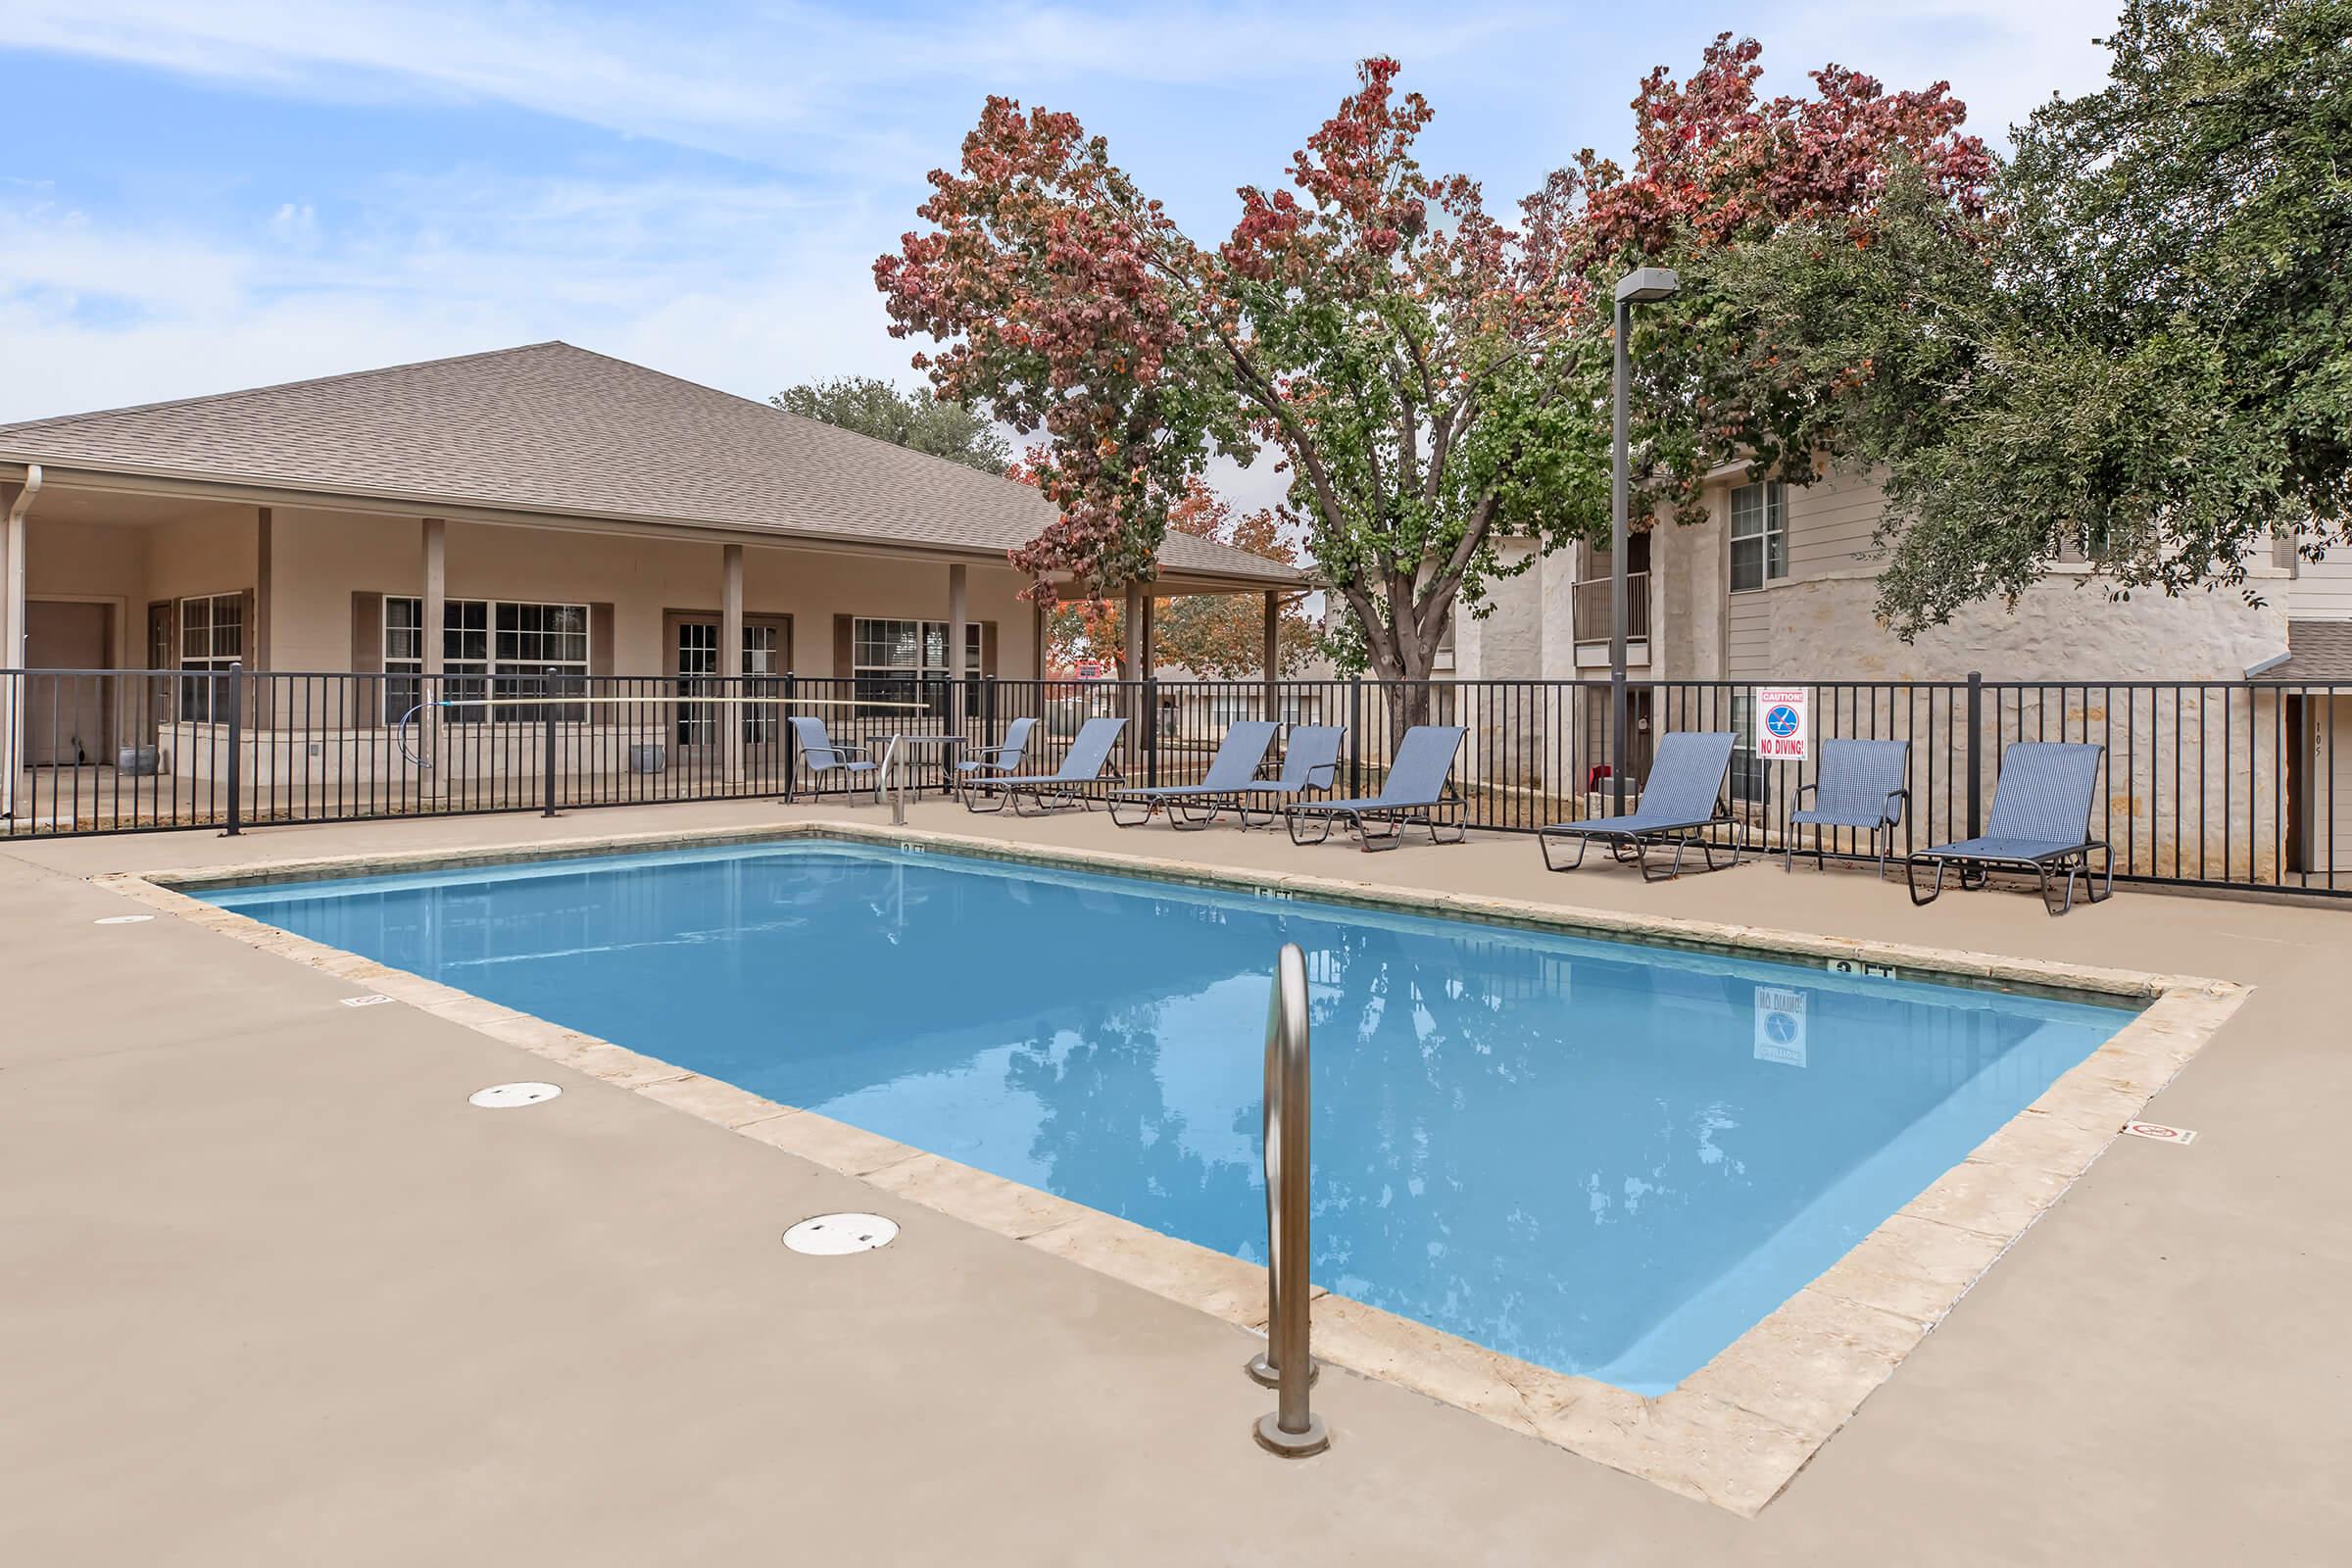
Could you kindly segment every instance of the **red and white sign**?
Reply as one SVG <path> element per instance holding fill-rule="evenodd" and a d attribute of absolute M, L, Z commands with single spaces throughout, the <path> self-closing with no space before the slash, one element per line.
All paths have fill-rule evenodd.
<path fill-rule="evenodd" d="M 1754 689 L 1756 755 L 1760 760 L 1804 762 L 1808 757 L 1809 729 L 1809 690 L 1802 687 L 1759 687 Z"/>
<path fill-rule="evenodd" d="M 2184 1146 L 2194 1142 L 2198 1135 L 2195 1131 L 2167 1125 L 2138 1121 L 2126 1123 L 2123 1133 L 2155 1141 Z"/>

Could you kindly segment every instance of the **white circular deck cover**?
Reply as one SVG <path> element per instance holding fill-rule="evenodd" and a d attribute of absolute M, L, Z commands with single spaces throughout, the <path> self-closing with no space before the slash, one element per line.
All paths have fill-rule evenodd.
<path fill-rule="evenodd" d="M 514 1108 L 537 1103 L 557 1098 L 563 1092 L 559 1086 L 542 1082 L 518 1082 L 497 1085 L 480 1090 L 469 1097 L 469 1104 L 483 1108 Z"/>
<path fill-rule="evenodd" d="M 843 1255 L 883 1248 L 896 1238 L 900 1229 L 896 1222 L 884 1216 L 859 1211 L 819 1215 L 797 1223 L 783 1234 L 784 1245 L 799 1253 L 828 1256 Z"/>

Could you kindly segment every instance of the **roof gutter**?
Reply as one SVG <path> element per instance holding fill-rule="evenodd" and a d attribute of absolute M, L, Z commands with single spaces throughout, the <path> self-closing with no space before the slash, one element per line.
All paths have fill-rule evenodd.
<path fill-rule="evenodd" d="M 2291 645 L 2289 649 L 2247 667 L 2244 672 L 2245 679 L 2253 679 L 2258 678 L 2287 663 L 2292 657 Z"/>

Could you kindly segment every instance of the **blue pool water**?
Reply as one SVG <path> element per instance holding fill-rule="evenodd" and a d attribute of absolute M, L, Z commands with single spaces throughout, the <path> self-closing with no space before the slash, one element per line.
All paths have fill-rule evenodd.
<path fill-rule="evenodd" d="M 1657 1394 L 1693 1372 L 1946 1170 L 2129 1019 L 2126 1009 L 1946 985 L 1837 976 L 1801 963 L 1777 963 L 985 860 L 803 841 L 229 890 L 214 900 L 276 925 L 1224 1251 L 1262 1262 L 1261 1056 L 1269 974 L 1281 942 L 1306 951 L 1314 1010 L 1314 1278 L 1332 1289 L 1537 1363 Z"/>

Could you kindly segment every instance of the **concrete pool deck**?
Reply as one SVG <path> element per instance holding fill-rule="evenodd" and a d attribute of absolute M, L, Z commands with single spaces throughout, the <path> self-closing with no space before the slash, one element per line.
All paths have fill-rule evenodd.
<path fill-rule="evenodd" d="M 2236 980 L 2254 995 L 2148 1114 L 2202 1132 L 2191 1148 L 2122 1141 L 1978 1287 L 1758 1519 L 1739 1520 L 1384 1383 L 1335 1376 L 1317 1392 L 1337 1444 L 1322 1459 L 1287 1466 L 1256 1451 L 1244 1428 L 1271 1399 L 1239 1378 L 1244 1331 L 1022 1246 L 905 1204 L 906 1240 L 881 1254 L 818 1265 L 775 1245 L 783 1225 L 823 1207 L 882 1206 L 872 1189 L 405 1006 L 339 1007 L 356 987 L 176 920 L 93 926 L 138 906 L 80 879 L 115 872 L 832 819 L 874 827 L 886 812 L 744 804 L 400 823 L 16 845 L 0 852 L 0 942 L 10 1025 L 0 1058 L 10 1284 L 0 1302 L 0 1372 L 14 1396 L 0 1487 L 0 1551 L 11 1561 L 641 1561 L 791 1557 L 827 1561 L 1887 1561 L 2324 1560 L 2352 1524 L 2338 1477 L 2352 1458 L 2335 1303 L 2352 1285 L 2334 1110 L 2352 1085 L 2341 998 L 2352 911 L 2132 895 L 2053 922 L 2026 895 L 1957 895 L 1914 912 L 1891 882 L 1758 866 L 1650 888 L 1614 868 L 1549 878 L 1523 837 L 1372 857 L 1236 832 L 1115 831 L 1101 814 L 1030 823 L 918 807 L 912 826 L 1077 848 Z M 492 1117 L 462 1103 L 481 1084 L 537 1075 L 565 1084 L 556 1105 Z"/>

